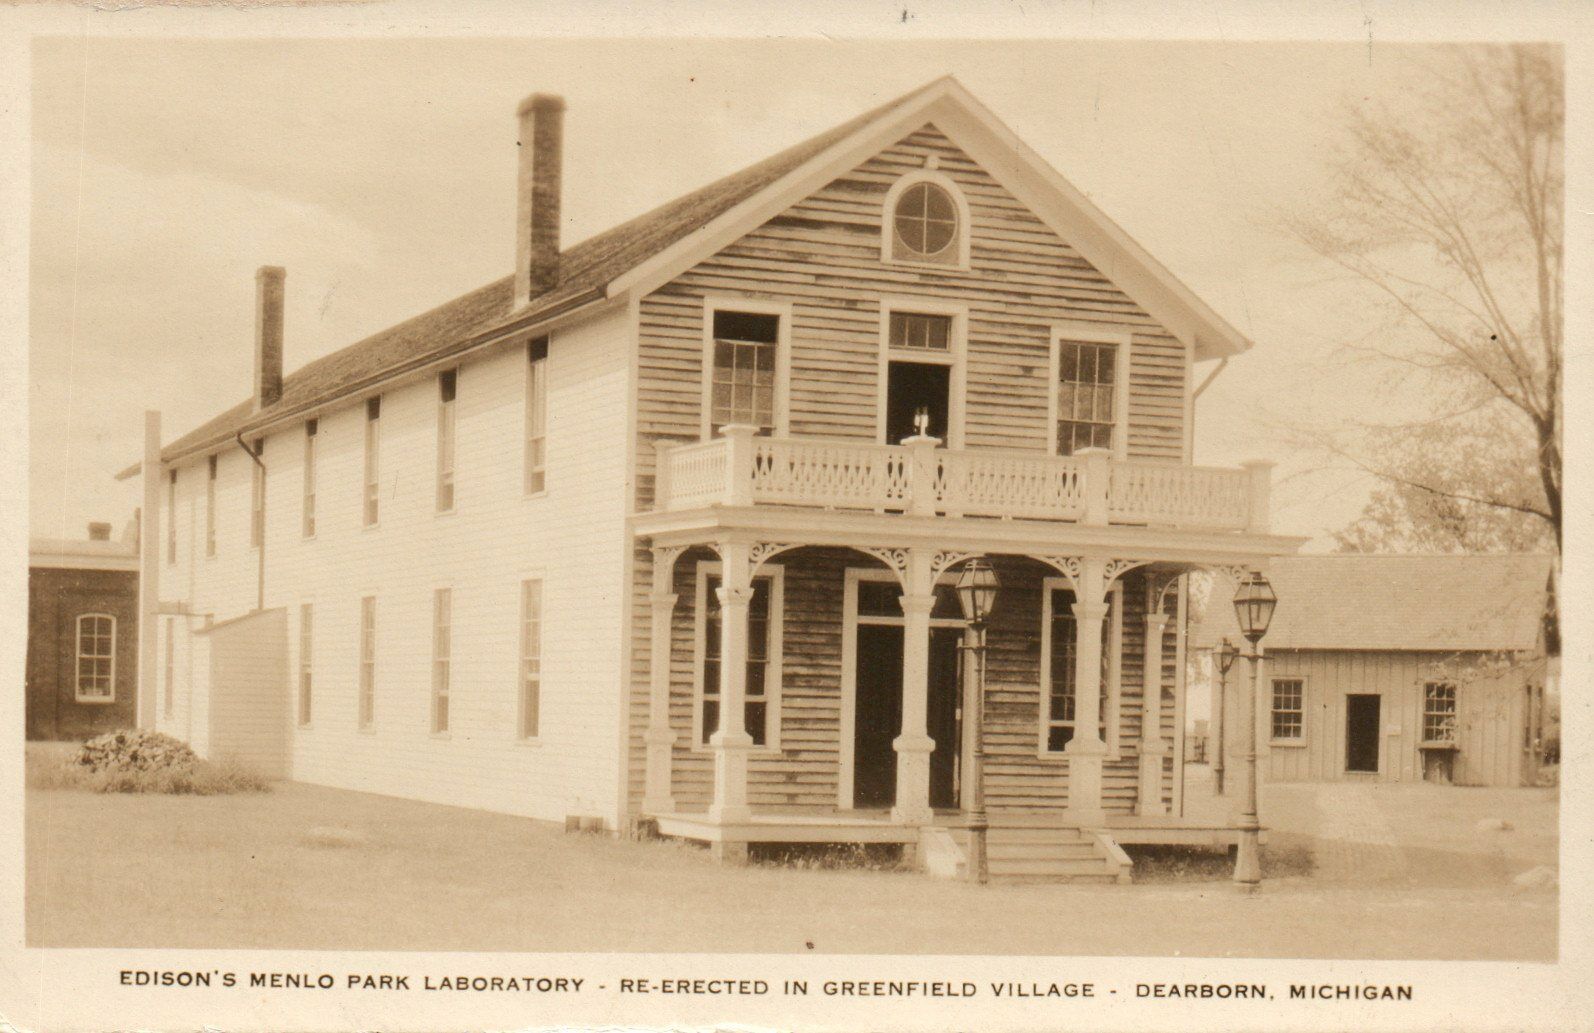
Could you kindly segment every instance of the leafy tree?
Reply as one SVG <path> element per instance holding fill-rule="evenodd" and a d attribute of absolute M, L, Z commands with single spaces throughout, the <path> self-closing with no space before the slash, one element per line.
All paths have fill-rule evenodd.
<path fill-rule="evenodd" d="M 1336 170 L 1334 191 L 1322 208 L 1289 221 L 1294 237 L 1353 276 L 1385 303 L 1395 321 L 1378 345 L 1355 345 L 1386 362 L 1390 375 L 1417 377 L 1434 408 L 1420 423 L 1363 426 L 1322 442 L 1330 451 L 1378 477 L 1382 484 L 1362 518 L 1340 536 L 1344 548 L 1516 548 L 1548 542 L 1558 553 L 1561 547 L 1562 347 L 1563 80 L 1559 48 L 1541 45 L 1447 47 L 1411 104 L 1399 112 L 1373 104 L 1354 108 L 1349 115 L 1350 144 Z"/>

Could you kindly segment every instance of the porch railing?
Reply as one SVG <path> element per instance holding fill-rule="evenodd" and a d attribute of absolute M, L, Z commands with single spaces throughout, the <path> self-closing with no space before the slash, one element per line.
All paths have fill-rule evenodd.
<path fill-rule="evenodd" d="M 1001 451 L 940 449 L 933 439 L 916 439 L 900 446 L 829 440 L 759 437 L 751 427 L 731 426 L 711 442 L 658 443 L 655 509 L 684 510 L 714 505 L 739 506 L 774 505 L 926 516 L 1009 518 L 1174 527 L 1266 533 L 1272 463 L 1257 461 L 1238 469 L 1113 459 L 1106 449 L 1090 449 L 1065 457 Z"/>

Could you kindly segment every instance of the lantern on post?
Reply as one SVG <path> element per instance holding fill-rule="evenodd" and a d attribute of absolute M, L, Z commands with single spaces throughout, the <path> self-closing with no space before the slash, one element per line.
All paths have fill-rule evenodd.
<path fill-rule="evenodd" d="M 987 622 L 995 603 L 1000 581 L 988 563 L 977 557 L 966 562 L 956 586 L 959 603 L 970 632 L 971 642 L 960 647 L 972 663 L 968 680 L 970 697 L 965 708 L 972 745 L 966 817 L 970 845 L 967 872 L 969 879 L 981 884 L 988 881 L 986 839 L 989 826 L 984 804 L 983 765 L 984 761 L 983 736 L 984 672 Z"/>
<path fill-rule="evenodd" d="M 1239 655 L 1239 650 L 1226 635 L 1213 653 L 1218 675 L 1218 691 L 1213 705 L 1214 743 L 1212 769 L 1215 795 L 1222 796 L 1225 791 L 1226 684 L 1228 675 Z"/>
<path fill-rule="evenodd" d="M 1239 840 L 1233 879 L 1238 889 L 1245 893 L 1256 893 L 1260 887 L 1259 835 L 1260 831 L 1257 797 L 1257 708 L 1260 691 L 1260 641 L 1266 634 L 1277 604 L 1277 598 L 1270 583 L 1260 572 L 1253 571 L 1239 584 L 1233 602 L 1239 629 L 1250 644 L 1250 652 L 1244 654 L 1250 665 L 1251 690 L 1244 731 L 1245 755 L 1245 785 L 1243 809 L 1239 819 Z"/>

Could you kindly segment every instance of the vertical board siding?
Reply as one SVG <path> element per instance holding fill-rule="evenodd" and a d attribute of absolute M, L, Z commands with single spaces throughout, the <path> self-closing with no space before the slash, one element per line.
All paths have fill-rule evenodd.
<path fill-rule="evenodd" d="M 1457 785 L 1512 786 L 1524 782 L 1525 691 L 1542 670 L 1541 663 L 1491 661 L 1472 653 L 1463 655 L 1396 652 L 1281 650 L 1267 653 L 1259 711 L 1260 743 L 1264 777 L 1272 781 L 1363 781 L 1408 782 L 1423 779 L 1421 743 L 1424 682 L 1451 679 L 1458 684 L 1457 744 L 1451 780 Z M 1346 773 L 1346 695 L 1369 692 L 1381 696 L 1380 770 L 1376 774 Z M 1271 678 L 1298 677 L 1305 679 L 1302 745 L 1270 743 Z M 1227 727 L 1239 728 L 1246 693 L 1231 690 L 1226 715 Z M 1229 737 L 1229 766 L 1239 763 L 1240 748 L 1236 737 Z"/>
<path fill-rule="evenodd" d="M 639 325 L 636 507 L 651 508 L 655 441 L 698 439 L 702 415 L 704 298 L 742 296 L 791 304 L 789 422 L 791 435 L 876 441 L 882 297 L 916 297 L 968 306 L 964 446 L 1045 452 L 1049 448 L 1050 352 L 1053 323 L 1080 322 L 1131 333 L 1127 448 L 1132 457 L 1183 461 L 1187 358 L 1184 347 L 933 126 L 927 124 L 641 300 Z M 841 566 L 870 564 L 855 554 L 844 563 L 805 549 L 801 563 L 784 557 L 788 564 L 786 638 L 788 682 L 801 670 L 802 689 L 786 698 L 784 716 L 803 738 L 791 741 L 785 758 L 754 758 L 750 791 L 754 806 L 834 802 L 838 734 Z M 1040 568 L 1016 564 L 1009 605 L 1023 619 L 992 634 L 992 805 L 1062 805 L 1066 800 L 1066 760 L 1037 757 Z M 885 195 L 902 175 L 922 170 L 931 159 L 966 195 L 972 220 L 970 269 L 921 269 L 883 264 L 879 250 Z M 632 604 L 629 796 L 633 809 L 641 799 L 647 716 L 651 555 L 637 544 Z M 1108 763 L 1104 782 L 1108 808 L 1121 811 L 1134 805 L 1138 734 L 1143 599 L 1127 591 L 1122 755 Z M 672 715 L 678 734 L 690 724 L 690 631 L 690 586 L 678 571 Z M 707 801 L 707 754 L 676 751 L 676 794 L 683 807 Z M 1170 695 L 1163 714 L 1170 742 L 1180 735 Z M 1174 664 L 1176 629 L 1165 649 L 1165 664 Z M 794 609 L 792 599 L 811 590 L 819 594 Z M 796 570 L 811 565 L 817 582 Z M 1164 782 L 1171 800 L 1172 771 Z"/>
<path fill-rule="evenodd" d="M 619 819 L 622 620 L 627 501 L 628 315 L 621 307 L 553 332 L 548 355 L 547 492 L 527 497 L 522 478 L 526 355 L 522 346 L 499 347 L 463 363 L 457 379 L 455 508 L 436 512 L 437 380 L 429 375 L 393 387 L 381 396 L 380 523 L 362 524 L 364 403 L 357 399 L 319 416 L 315 538 L 302 535 L 303 425 L 294 424 L 267 437 L 265 606 L 287 612 L 282 679 L 289 702 L 297 700 L 300 604 L 314 605 L 313 718 L 301 728 L 287 707 L 292 779 L 559 821 L 571 813 Z M 178 564 L 162 564 L 162 598 L 187 600 L 195 616 L 178 622 L 176 707 L 160 724 L 201 747 L 209 736 L 212 695 L 229 689 L 211 682 L 210 648 L 197 630 L 255 609 L 257 552 L 249 546 L 250 460 L 236 447 L 219 453 L 216 556 L 204 554 L 206 459 L 191 459 L 178 468 Z M 541 576 L 545 587 L 541 737 L 533 744 L 517 739 L 520 581 Z M 454 605 L 450 732 L 430 733 L 432 594 L 451 587 Z M 375 720 L 371 730 L 357 729 L 360 599 L 377 598 Z"/>

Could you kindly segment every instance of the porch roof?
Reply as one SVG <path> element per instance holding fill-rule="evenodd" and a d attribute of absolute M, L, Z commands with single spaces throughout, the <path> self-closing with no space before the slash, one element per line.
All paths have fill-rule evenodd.
<path fill-rule="evenodd" d="M 1414 554 L 1400 555 L 1334 554 L 1275 558 L 1266 571 L 1280 600 L 1263 648 L 1386 651 L 1530 651 L 1538 647 L 1552 558 L 1537 554 L 1453 555 Z M 1224 635 L 1241 642 L 1230 600 L 1221 590 L 1211 596 L 1191 639 L 1194 648 L 1212 648 Z"/>

